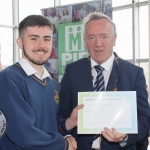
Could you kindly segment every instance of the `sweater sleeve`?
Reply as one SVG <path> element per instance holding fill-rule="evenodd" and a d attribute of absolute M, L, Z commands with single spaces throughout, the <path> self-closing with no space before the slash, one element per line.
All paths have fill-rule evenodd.
<path fill-rule="evenodd" d="M 15 144 L 15 147 L 19 148 L 17 149 L 36 150 L 51 150 L 49 149 L 58 150 L 64 150 L 68 149 L 68 142 L 63 138 L 61 134 L 52 131 L 49 133 L 47 133 L 36 127 L 35 126 L 36 119 L 32 110 L 28 104 L 23 98 L 21 94 L 18 90 L 19 89 L 13 89 L 8 93 L 6 94 L 4 99 L 1 101 L 0 106 L 0 110 L 4 113 L 7 120 L 7 130 L 4 136 L 7 136 L 10 141 Z"/>

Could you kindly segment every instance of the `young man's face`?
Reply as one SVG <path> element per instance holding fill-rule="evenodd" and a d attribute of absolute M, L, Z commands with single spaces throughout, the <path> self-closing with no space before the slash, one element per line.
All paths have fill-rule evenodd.
<path fill-rule="evenodd" d="M 112 54 L 113 48 L 114 45 L 115 47 L 116 37 L 113 33 L 113 28 L 110 22 L 106 19 L 102 19 L 98 20 L 93 20 L 88 23 L 85 29 L 85 37 L 84 39 L 86 47 L 88 50 L 90 54 L 90 55 L 93 59 L 95 61 L 99 64 L 101 64 L 108 60 Z"/>
<path fill-rule="evenodd" d="M 52 49 L 52 34 L 53 32 L 50 27 L 46 26 L 42 27 L 36 26 L 32 27 L 27 27 L 27 28 L 24 32 L 22 36 L 22 39 L 18 39 L 22 42 L 19 43 L 17 42 L 21 50 L 22 48 L 23 52 L 23 56 L 22 57 L 29 61 L 30 64 L 31 62 L 31 65 L 41 65 L 45 64 L 45 63 L 48 59 L 51 53 Z"/>

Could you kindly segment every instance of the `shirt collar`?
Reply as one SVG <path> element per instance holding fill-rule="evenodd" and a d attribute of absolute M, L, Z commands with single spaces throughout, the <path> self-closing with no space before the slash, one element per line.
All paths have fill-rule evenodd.
<path fill-rule="evenodd" d="M 30 64 L 26 59 L 22 58 L 20 58 L 18 62 L 22 67 L 26 74 L 29 76 L 33 74 L 38 74 L 38 73 Z M 44 66 L 44 71 L 42 75 L 42 79 L 46 78 L 47 77 L 48 77 L 52 78 L 50 74 L 48 72 Z"/>
<path fill-rule="evenodd" d="M 113 53 L 112 53 L 111 57 L 106 61 L 103 63 L 101 65 L 105 70 L 109 71 L 111 68 L 113 64 L 114 59 L 115 57 Z M 91 64 L 92 70 L 95 65 L 99 65 L 99 64 L 96 63 L 92 58 L 91 56 Z"/>

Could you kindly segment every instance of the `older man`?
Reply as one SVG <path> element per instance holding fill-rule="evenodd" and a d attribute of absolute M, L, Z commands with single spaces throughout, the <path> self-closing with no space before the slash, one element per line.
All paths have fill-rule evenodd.
<path fill-rule="evenodd" d="M 150 125 L 150 111 L 148 103 L 148 96 L 146 90 L 146 84 L 143 69 L 128 62 L 120 58 L 117 54 L 113 52 L 113 46 L 115 46 L 116 42 L 117 35 L 116 31 L 116 27 L 113 21 L 107 16 L 103 14 L 98 13 L 94 13 L 88 15 L 84 20 L 85 27 L 84 38 L 85 44 L 90 56 L 86 58 L 81 59 L 66 66 L 66 70 L 63 78 L 61 83 L 60 94 L 60 109 L 58 115 L 58 121 L 60 130 L 63 135 L 70 133 L 76 138 L 78 146 L 78 150 L 91 150 L 93 142 L 98 136 L 87 134 L 77 134 L 77 114 L 78 110 L 84 106 L 77 106 L 78 96 L 78 92 L 95 91 L 95 85 L 96 79 L 99 73 L 97 73 L 97 67 L 101 68 L 102 74 L 104 80 L 102 81 L 103 85 L 102 90 L 107 91 L 112 91 L 116 90 L 121 91 L 136 91 L 137 95 L 137 103 L 138 125 L 138 134 L 124 134 L 117 132 L 114 128 L 111 130 L 106 127 L 104 129 L 101 133 L 101 139 L 100 146 L 101 150 L 118 150 L 122 149 L 127 150 L 132 150 L 136 149 L 135 143 L 144 137 L 148 132 Z"/>

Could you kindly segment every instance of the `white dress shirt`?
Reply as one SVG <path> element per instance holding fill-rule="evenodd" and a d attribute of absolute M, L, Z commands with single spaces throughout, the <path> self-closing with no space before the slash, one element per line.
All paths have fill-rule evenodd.
<path fill-rule="evenodd" d="M 50 77 L 51 80 L 52 78 L 50 74 L 49 74 L 45 67 L 44 66 L 44 70 L 42 76 L 42 78 L 38 73 L 31 65 L 26 59 L 22 58 L 20 58 L 18 62 L 22 67 L 26 74 L 29 76 L 34 74 L 35 76 L 41 80 L 45 79 L 46 77 Z"/>
<path fill-rule="evenodd" d="M 106 61 L 99 66 L 102 66 L 104 68 L 103 72 L 102 72 L 104 77 L 105 91 L 106 89 L 110 75 L 112 69 L 114 58 L 115 58 L 113 52 L 111 56 L 107 61 Z M 94 67 L 96 65 L 100 65 L 98 64 L 91 58 L 91 67 L 92 75 L 94 79 L 93 80 L 93 85 L 94 87 L 95 80 L 97 76 L 97 72 Z M 92 148 L 99 149 L 100 147 L 99 138 L 98 138 L 94 141 L 93 142 Z"/>
<path fill-rule="evenodd" d="M 99 66 L 102 66 L 104 68 L 103 73 L 102 71 L 104 78 L 105 85 L 105 89 L 106 89 L 110 74 L 112 69 L 114 58 L 114 54 L 112 54 L 110 58 Z M 100 65 L 98 64 L 91 58 L 91 64 L 92 76 L 94 77 L 93 81 L 93 85 L 94 85 L 96 77 L 97 77 L 97 72 L 94 67 L 96 65 Z"/>

